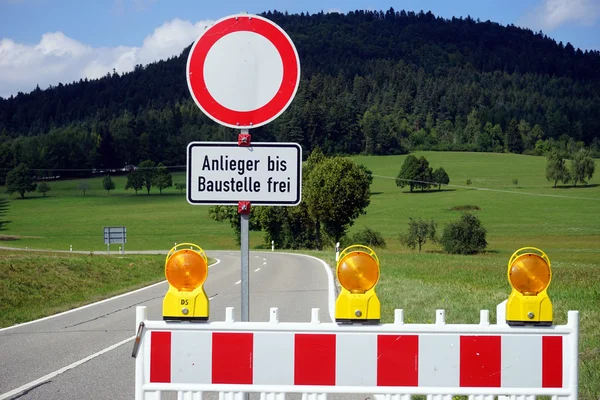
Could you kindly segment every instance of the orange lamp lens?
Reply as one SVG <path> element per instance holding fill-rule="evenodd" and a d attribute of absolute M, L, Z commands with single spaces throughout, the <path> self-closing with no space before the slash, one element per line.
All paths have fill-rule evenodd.
<path fill-rule="evenodd" d="M 352 293 L 363 293 L 369 290 L 375 286 L 379 278 L 379 267 L 375 259 L 368 254 L 363 252 L 353 252 L 346 255 L 338 264 L 337 273 L 340 284 L 346 289 Z"/>
<path fill-rule="evenodd" d="M 165 271 L 166 278 L 172 286 L 181 291 L 191 291 L 198 287 L 206 280 L 207 274 L 207 264 L 202 256 L 198 252 L 187 249 L 176 251 L 172 256 L 170 256 L 166 264 Z"/>
<path fill-rule="evenodd" d="M 524 295 L 529 296 L 533 296 L 546 289 L 549 284 L 551 276 L 550 268 L 547 262 L 541 257 L 536 254 L 523 254 L 516 259 L 512 264 L 509 273 L 509 278 L 513 287 Z"/>

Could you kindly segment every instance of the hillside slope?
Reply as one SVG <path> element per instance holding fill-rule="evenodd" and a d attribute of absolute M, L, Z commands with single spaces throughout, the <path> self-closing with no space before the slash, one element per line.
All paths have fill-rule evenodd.
<path fill-rule="evenodd" d="M 585 52 L 549 39 L 542 33 L 468 18 L 447 20 L 424 12 L 417 13 L 391 10 L 385 12 L 358 11 L 345 14 L 287 14 L 268 12 L 264 15 L 282 26 L 294 40 L 301 58 L 302 78 L 300 89 L 290 109 L 274 123 L 254 131 L 257 140 L 299 141 L 307 151 L 318 145 L 329 153 L 397 154 L 416 149 L 500 151 L 539 153 L 545 140 L 580 141 L 600 148 L 600 51 Z M 170 165 L 180 165 L 184 162 L 186 144 L 192 140 L 233 140 L 235 132 L 219 127 L 202 115 L 190 99 L 184 76 L 188 47 L 177 57 L 137 68 L 128 74 L 107 74 L 103 79 L 65 84 L 0 100 L 0 168 L 8 169 L 23 161 L 38 169 L 94 168 L 117 167 L 150 159 Z"/>

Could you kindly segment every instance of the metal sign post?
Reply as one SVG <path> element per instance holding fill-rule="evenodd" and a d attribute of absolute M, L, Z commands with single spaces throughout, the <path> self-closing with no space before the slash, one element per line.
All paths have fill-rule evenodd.
<path fill-rule="evenodd" d="M 241 246 L 241 319 L 244 323 L 249 321 L 249 223 L 251 202 L 240 201 L 238 204 L 238 212 L 240 215 L 240 223 L 241 227 L 240 232 L 241 236 L 240 240 Z M 248 129 L 242 129 L 238 137 L 238 146 L 250 146 L 251 142 L 251 136 Z M 247 394 L 244 395 L 245 399 L 247 399 Z"/>
<path fill-rule="evenodd" d="M 249 321 L 249 219 L 250 215 L 245 213 L 240 214 L 241 224 L 241 319 L 244 323 Z"/>

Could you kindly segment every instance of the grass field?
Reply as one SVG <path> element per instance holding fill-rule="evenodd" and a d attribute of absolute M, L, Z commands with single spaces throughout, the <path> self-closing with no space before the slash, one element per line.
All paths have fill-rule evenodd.
<path fill-rule="evenodd" d="M 21 251 L 17 252 L 0 250 L 0 327 L 9 326 L 60 312 L 115 295 L 136 289 L 164 279 L 164 255 L 112 256 L 33 252 Z"/>
<path fill-rule="evenodd" d="M 489 250 L 508 253 L 523 245 L 542 246 L 546 249 L 600 253 L 600 171 L 586 188 L 553 188 L 544 178 L 545 158 L 504 154 L 423 152 L 434 168 L 442 166 L 448 173 L 452 182 L 440 192 L 410 193 L 395 186 L 395 178 L 405 156 L 369 157 L 353 157 L 356 161 L 369 167 L 374 173 L 371 202 L 366 215 L 360 217 L 351 231 L 366 226 L 382 232 L 391 250 L 401 250 L 397 235 L 404 230 L 409 217 L 433 218 L 441 231 L 446 222 L 457 219 L 461 213 L 450 209 L 455 206 L 474 205 L 481 207 L 476 213 L 488 230 Z M 108 196 L 101 186 L 101 178 L 89 179 L 90 189 L 85 196 L 77 188 L 79 180 L 51 182 L 52 190 L 46 197 L 31 192 L 24 200 L 2 194 L 7 201 L 4 210 L 0 205 L 0 221 L 6 221 L 0 230 L 0 235 L 17 237 L 17 240 L 1 243 L 8 246 L 67 250 L 71 244 L 74 250 L 105 250 L 102 236 L 103 226 L 126 226 L 128 235 L 126 250 L 169 249 L 175 242 L 192 241 L 207 249 L 237 248 L 230 226 L 213 221 L 208 217 L 208 206 L 189 206 L 183 194 L 168 188 L 161 197 L 155 189 L 148 195 L 124 190 L 126 177 L 115 177 L 116 189 Z M 262 234 L 251 232 L 251 246 L 260 243 Z M 184 181 L 183 173 L 174 174 L 174 182 Z M 469 188 L 465 183 L 467 177 L 473 182 Z M 514 177 L 520 181 L 518 185 L 511 184 Z M 438 248 L 427 245 L 426 250 Z"/>
<path fill-rule="evenodd" d="M 552 188 L 545 178 L 545 159 L 540 157 L 500 154 L 420 152 L 416 156 L 424 155 L 434 169 L 441 166 L 448 172 L 452 182 L 440 192 L 413 193 L 397 188 L 394 181 L 405 156 L 370 157 L 360 156 L 352 158 L 371 169 L 374 175 L 371 202 L 366 214 L 358 219 L 349 233 L 366 226 L 382 233 L 388 244 L 388 250 L 378 250 L 382 263 L 382 277 L 378 287 L 384 321 L 391 322 L 394 308 L 405 308 L 407 322 L 433 322 L 436 308 L 446 309 L 448 323 L 477 322 L 480 309 L 490 309 L 494 321 L 496 304 L 506 299 L 510 291 L 506 276 L 506 264 L 511 254 L 520 247 L 533 246 L 543 249 L 550 256 L 554 276 L 548 292 L 553 302 L 556 323 L 565 324 L 567 310 L 581 311 L 580 380 L 580 399 L 600 399 L 600 218 L 600 171 L 585 188 Z M 191 241 L 206 249 L 237 249 L 230 226 L 209 220 L 206 206 L 190 206 L 183 195 L 170 188 L 161 197 L 156 190 L 149 197 L 143 191 L 137 195 L 124 191 L 125 177 L 116 177 L 117 190 L 108 195 L 101 189 L 101 179 L 89 180 L 91 189 L 85 197 L 76 189 L 79 181 L 51 182 L 52 190 L 45 199 L 38 194 L 28 194 L 29 199 L 22 200 L 4 195 L 5 203 L 0 205 L 0 221 L 6 221 L 0 229 L 0 236 L 11 237 L 17 240 L 0 241 L 0 245 L 67 250 L 72 243 L 75 250 L 105 250 L 101 233 L 104 226 L 126 226 L 128 234 L 126 250 L 169 249 L 176 242 Z M 439 246 L 427 243 L 422 254 L 402 248 L 397 238 L 405 230 L 410 217 L 435 219 L 441 232 L 445 223 L 459 218 L 461 213 L 452 209 L 464 205 L 478 206 L 479 210 L 474 212 L 486 227 L 488 246 L 486 253 L 475 256 L 454 256 L 441 253 Z M 332 251 L 313 253 L 333 264 Z M 261 243 L 261 233 L 253 232 L 250 239 L 251 246 Z M 184 174 L 174 175 L 174 182 L 184 181 Z M 0 253 L 0 261 L 8 254 Z M 126 265 L 118 264 L 118 268 L 125 269 Z M 468 178 L 473 185 L 465 185 Z"/>

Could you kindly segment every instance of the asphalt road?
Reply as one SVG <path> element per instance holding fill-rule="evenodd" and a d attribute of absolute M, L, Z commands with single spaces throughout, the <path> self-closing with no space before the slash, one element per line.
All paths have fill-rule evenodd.
<path fill-rule="evenodd" d="M 131 355 L 135 330 L 135 306 L 147 305 L 149 320 L 162 319 L 162 300 L 169 285 L 165 282 L 154 286 L 42 320 L 0 330 L 0 399 L 132 399 L 134 395 L 134 360 Z M 250 321 L 268 321 L 269 307 L 278 307 L 281 321 L 309 322 L 312 308 L 320 308 L 320 321 L 331 321 L 331 302 L 334 298 L 332 276 L 328 274 L 324 263 L 314 258 L 299 255 L 264 252 L 250 252 Z M 240 319 L 240 252 L 219 251 L 207 252 L 208 256 L 219 260 L 218 264 L 211 266 L 205 288 L 210 299 L 210 320 L 224 320 L 226 307 L 235 306 L 235 319 Z"/>

